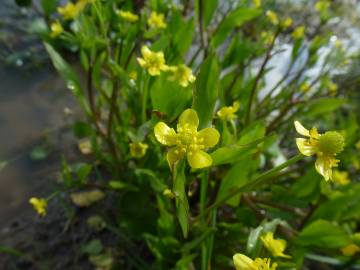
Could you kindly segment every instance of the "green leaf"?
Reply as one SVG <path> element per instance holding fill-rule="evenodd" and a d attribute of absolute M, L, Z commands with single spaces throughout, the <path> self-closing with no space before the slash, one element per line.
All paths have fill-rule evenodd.
<path fill-rule="evenodd" d="M 91 114 L 90 111 L 89 105 L 83 93 L 82 92 L 79 80 L 76 74 L 69 64 L 65 61 L 59 53 L 49 44 L 45 42 L 44 45 L 51 59 L 54 66 L 66 83 L 68 88 L 69 88 L 82 106 L 86 113 L 89 115 Z"/>
<path fill-rule="evenodd" d="M 41 6 L 45 14 L 45 15 L 49 16 L 51 13 L 55 12 L 58 4 L 58 0 L 41 0 Z"/>
<path fill-rule="evenodd" d="M 173 191 L 176 197 L 176 207 L 177 217 L 179 221 L 183 234 L 183 235 L 186 239 L 188 235 L 189 225 L 189 205 L 185 189 L 186 178 L 185 177 L 185 162 L 186 161 L 182 160 L 178 162 L 177 162 L 175 166 L 174 172 L 174 176 Z"/>
<path fill-rule="evenodd" d="M 308 116 L 316 116 L 334 111 L 335 110 L 346 103 L 346 99 L 334 98 L 324 98 L 310 102 L 306 104 L 306 108 L 307 108 L 305 112 Z"/>
<path fill-rule="evenodd" d="M 230 31 L 232 31 L 235 27 L 239 27 L 242 25 L 246 22 L 253 19 L 258 16 L 262 13 L 262 11 L 258 9 L 240 7 L 230 12 L 226 17 L 220 24 L 217 30 L 214 35 L 212 40 L 214 47 L 216 47 L 220 45 L 228 36 Z"/>
<path fill-rule="evenodd" d="M 100 240 L 98 239 L 94 239 L 92 240 L 84 246 L 81 249 L 83 253 L 86 253 L 90 255 L 96 255 L 102 252 L 103 250 L 103 246 Z"/>
<path fill-rule="evenodd" d="M 42 146 L 37 146 L 31 151 L 30 156 L 30 158 L 33 160 L 43 160 L 47 158 L 48 154 L 47 150 Z"/>
<path fill-rule="evenodd" d="M 213 17 L 213 15 L 217 8 L 218 4 L 218 0 L 212 0 L 210 1 L 206 1 L 206 5 L 204 1 L 204 3 L 203 7 L 204 11 L 203 20 L 205 27 L 207 27 L 211 21 Z"/>
<path fill-rule="evenodd" d="M 219 69 L 216 57 L 214 55 L 210 55 L 203 63 L 201 66 L 199 74 L 196 81 L 196 86 L 194 90 L 193 97 L 193 101 L 192 108 L 197 111 L 199 117 L 200 123 L 200 129 L 210 126 L 212 121 L 213 116 L 213 112 L 216 100 L 218 96 L 219 90 Z"/>
<path fill-rule="evenodd" d="M 350 243 L 350 237 L 338 226 L 328 221 L 324 220 L 317 220 L 305 227 L 300 233 L 296 241 L 297 244 L 303 246 L 316 246 L 322 248 L 331 248 L 335 249 L 343 247 Z"/>
<path fill-rule="evenodd" d="M 231 145 L 219 148 L 210 154 L 213 160 L 212 166 L 213 165 L 214 166 L 231 163 L 235 162 L 246 156 L 256 152 L 257 150 L 256 146 L 261 143 L 266 139 L 269 137 L 264 137 L 260 139 L 258 139 L 247 144 L 240 144 L 238 143 Z"/>

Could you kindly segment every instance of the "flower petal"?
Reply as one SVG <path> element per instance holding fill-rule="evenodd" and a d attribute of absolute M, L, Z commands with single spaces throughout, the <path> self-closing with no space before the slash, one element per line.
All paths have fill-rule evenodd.
<path fill-rule="evenodd" d="M 191 129 L 195 131 L 197 130 L 199 123 L 199 119 L 195 110 L 191 109 L 187 109 L 180 115 L 178 125 L 178 129 L 185 128 Z"/>
<path fill-rule="evenodd" d="M 316 150 L 315 147 L 310 144 L 308 139 L 300 138 L 296 138 L 296 143 L 299 150 L 302 154 L 306 156 L 310 156 L 314 154 L 315 154 Z"/>
<path fill-rule="evenodd" d="M 208 167 L 212 164 L 212 159 L 210 155 L 203 151 L 200 150 L 190 153 L 187 154 L 187 159 L 191 167 L 197 169 Z"/>
<path fill-rule="evenodd" d="M 219 132 L 214 128 L 205 128 L 198 132 L 197 139 L 198 137 L 199 143 L 205 145 L 205 147 L 212 147 L 218 143 L 220 136 Z"/>
<path fill-rule="evenodd" d="M 147 66 L 146 65 L 146 61 L 142 58 L 137 58 L 137 61 L 141 67 Z"/>
<path fill-rule="evenodd" d="M 163 122 L 158 122 L 154 128 L 154 133 L 157 140 L 162 144 L 166 145 L 171 146 L 176 144 L 177 135 L 174 129 L 168 126 Z"/>
<path fill-rule="evenodd" d="M 173 147 L 175 148 L 170 149 L 167 154 L 167 161 L 171 170 L 172 170 L 173 167 L 175 163 L 176 162 L 180 160 L 184 157 L 185 152 L 180 149 L 182 148 L 177 147 Z"/>
<path fill-rule="evenodd" d="M 236 270 L 251 270 L 255 269 L 254 265 L 254 261 L 250 258 L 242 254 L 238 253 L 233 256 L 233 260 Z"/>
<path fill-rule="evenodd" d="M 151 56 L 151 52 L 152 53 L 150 49 L 145 45 L 143 47 L 142 45 L 141 52 L 141 53 L 145 59 Z"/>
<path fill-rule="evenodd" d="M 325 179 L 327 181 L 332 179 L 332 167 L 337 167 L 337 163 L 340 161 L 333 157 L 325 155 L 318 155 L 318 157 L 315 163 L 315 167 L 317 172 L 322 175 Z"/>
<path fill-rule="evenodd" d="M 311 137 L 310 136 L 309 130 L 308 130 L 303 126 L 302 125 L 299 121 L 295 121 L 294 123 L 296 131 L 300 134 L 307 137 Z"/>

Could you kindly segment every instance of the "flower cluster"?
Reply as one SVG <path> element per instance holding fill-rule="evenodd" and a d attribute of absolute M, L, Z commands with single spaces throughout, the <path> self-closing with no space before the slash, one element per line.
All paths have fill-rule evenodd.
<path fill-rule="evenodd" d="M 253 260 L 245 255 L 238 253 L 233 256 L 233 260 L 236 270 L 276 270 L 277 266 L 277 263 L 275 263 L 271 264 L 271 260 L 268 258 L 263 258 L 265 259 L 259 258 L 255 258 L 257 259 Z"/>

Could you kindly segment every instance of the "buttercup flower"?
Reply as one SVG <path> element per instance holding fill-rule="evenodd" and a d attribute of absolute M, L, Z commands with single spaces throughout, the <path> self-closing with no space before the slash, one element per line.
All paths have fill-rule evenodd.
<path fill-rule="evenodd" d="M 351 182 L 349 178 L 349 173 L 345 171 L 341 171 L 335 170 L 333 174 L 333 182 L 334 182 L 340 185 L 346 185 L 350 183 Z"/>
<path fill-rule="evenodd" d="M 130 153 L 132 157 L 136 158 L 140 158 L 144 156 L 145 155 L 148 148 L 148 145 L 144 143 L 138 142 L 136 143 L 130 143 Z"/>
<path fill-rule="evenodd" d="M 64 30 L 60 22 L 58 20 L 54 22 L 50 25 L 51 31 L 50 35 L 53 39 L 54 38 L 60 35 Z"/>
<path fill-rule="evenodd" d="M 279 24 L 279 20 L 277 15 L 274 11 L 268 10 L 266 13 L 266 15 L 270 21 L 273 25 L 277 25 Z"/>
<path fill-rule="evenodd" d="M 262 7 L 261 6 L 261 0 L 253 0 L 253 3 L 256 8 Z"/>
<path fill-rule="evenodd" d="M 73 19 L 82 11 L 86 4 L 82 3 L 84 2 L 78 2 L 77 4 L 71 3 L 73 2 L 68 2 L 65 6 L 61 7 L 58 7 L 58 11 L 60 15 L 61 14 L 65 20 L 68 20 Z"/>
<path fill-rule="evenodd" d="M 262 258 L 257 258 L 254 260 L 242 254 L 238 253 L 233 256 L 233 262 L 235 266 L 236 270 L 276 270 L 277 266 L 276 262 L 271 265 L 271 260 L 267 258 L 261 259 Z"/>
<path fill-rule="evenodd" d="M 151 12 L 150 16 L 147 21 L 149 26 L 152 28 L 166 28 L 167 26 L 165 21 L 165 17 L 164 14 L 159 14 L 154 11 L 152 12 Z"/>
<path fill-rule="evenodd" d="M 353 244 L 350 244 L 340 249 L 340 250 L 344 256 L 349 256 L 349 257 L 354 255 L 355 253 L 360 252 L 360 250 L 359 246 L 356 246 L 358 245 L 351 243 Z"/>
<path fill-rule="evenodd" d="M 41 216 L 45 216 L 46 214 L 47 200 L 42 198 L 39 198 L 33 197 L 31 198 L 30 198 L 29 202 L 33 207 L 37 213 Z"/>
<path fill-rule="evenodd" d="M 305 31 L 305 26 L 300 26 L 296 27 L 294 31 L 292 33 L 292 37 L 295 39 L 300 39 L 304 37 Z"/>
<path fill-rule="evenodd" d="M 293 22 L 292 18 L 288 17 L 286 18 L 282 21 L 281 26 L 286 29 L 286 28 L 290 27 L 293 23 Z"/>
<path fill-rule="evenodd" d="M 232 106 L 228 106 L 222 107 L 218 112 L 217 110 L 217 115 L 221 120 L 226 121 L 230 121 L 238 117 L 237 116 L 235 113 L 239 110 L 240 106 L 240 103 L 236 101 L 234 101 Z"/>
<path fill-rule="evenodd" d="M 274 257 L 279 257 L 288 258 L 292 257 L 283 253 L 286 248 L 286 246 L 287 244 L 285 240 L 281 239 L 274 239 L 274 237 L 273 232 L 267 232 L 265 235 L 260 237 L 265 247 L 271 252 Z"/>
<path fill-rule="evenodd" d="M 139 20 L 139 16 L 129 11 L 127 11 L 119 10 L 118 13 L 119 16 L 125 20 L 129 22 L 135 22 Z"/>
<path fill-rule="evenodd" d="M 154 129 L 155 137 L 161 144 L 169 146 L 174 146 L 167 154 L 167 160 L 171 169 L 176 161 L 180 160 L 186 156 L 189 164 L 192 168 L 202 168 L 210 166 L 212 163 L 212 159 L 210 155 L 203 151 L 204 149 L 215 146 L 218 143 L 220 135 L 218 131 L 214 128 L 207 128 L 197 131 L 199 120 L 196 111 L 192 109 L 187 109 L 180 115 L 178 124 L 177 125 L 177 132 L 162 122 L 157 123 Z"/>
<path fill-rule="evenodd" d="M 154 52 L 150 50 L 147 46 L 142 46 L 141 51 L 143 58 L 137 58 L 137 60 L 140 66 L 146 69 L 151 76 L 156 76 L 160 75 L 161 71 L 166 71 L 170 68 L 165 64 L 164 52 Z"/>
<path fill-rule="evenodd" d="M 343 150 L 344 144 L 344 138 L 339 132 L 333 131 L 329 131 L 323 134 L 319 134 L 316 128 L 314 126 L 310 131 L 303 127 L 299 121 L 294 121 L 295 128 L 298 133 L 308 138 L 309 139 L 301 138 L 296 138 L 296 143 L 300 152 L 306 156 L 311 156 L 315 154 L 317 155 L 317 159 L 315 163 L 315 167 L 318 173 L 324 177 L 326 181 L 332 178 L 332 167 L 337 167 L 338 160 L 334 157 Z"/>
<path fill-rule="evenodd" d="M 186 87 L 190 84 L 188 83 L 193 83 L 196 79 L 196 77 L 192 74 L 192 70 L 185 65 L 183 63 L 182 65 L 176 66 L 170 66 L 169 69 L 173 74 L 174 75 L 170 77 L 170 80 L 179 82 L 179 83 L 182 87 Z"/>

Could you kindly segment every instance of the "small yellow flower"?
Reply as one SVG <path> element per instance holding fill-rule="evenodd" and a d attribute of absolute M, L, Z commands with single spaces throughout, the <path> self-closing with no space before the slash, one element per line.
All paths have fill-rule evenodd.
<path fill-rule="evenodd" d="M 169 70 L 169 68 L 165 63 L 164 53 L 162 52 L 154 52 L 150 50 L 147 46 L 143 46 L 141 49 L 141 53 L 143 57 L 144 58 L 137 58 L 137 60 L 140 66 L 146 69 L 151 76 L 156 76 L 160 75 L 161 71 L 165 71 Z"/>
<path fill-rule="evenodd" d="M 277 263 L 273 263 L 271 266 L 271 260 L 268 258 L 257 258 L 254 260 L 242 254 L 238 253 L 233 256 L 233 262 L 235 266 L 236 270 L 276 270 L 277 266 Z"/>
<path fill-rule="evenodd" d="M 163 192 L 163 195 L 171 199 L 175 198 L 175 194 L 169 189 L 165 189 Z"/>
<path fill-rule="evenodd" d="M 136 143 L 130 143 L 130 153 L 132 157 L 137 158 L 141 158 L 145 155 L 148 148 L 148 145 L 144 143 L 138 142 Z"/>
<path fill-rule="evenodd" d="M 234 101 L 232 106 L 228 106 L 222 107 L 218 112 L 217 110 L 217 115 L 221 120 L 226 121 L 230 121 L 238 117 L 237 116 L 235 113 L 239 110 L 240 106 L 240 103 L 236 101 Z"/>
<path fill-rule="evenodd" d="M 183 63 L 182 65 L 176 66 L 170 66 L 169 69 L 173 74 L 174 75 L 170 77 L 170 80 L 179 82 L 179 83 L 182 87 L 186 87 L 190 84 L 188 83 L 193 83 L 196 79 L 196 77 L 192 74 L 192 70 L 185 65 Z"/>
<path fill-rule="evenodd" d="M 327 85 L 329 92 L 330 95 L 336 95 L 336 94 L 338 90 L 338 85 L 335 83 L 331 82 L 330 81 Z"/>
<path fill-rule="evenodd" d="M 281 239 L 274 239 L 274 237 L 273 232 L 267 232 L 265 235 L 260 237 L 264 245 L 272 254 L 275 257 L 291 258 L 292 257 L 283 253 L 286 248 L 286 246 L 287 244 L 285 240 Z"/>
<path fill-rule="evenodd" d="M 330 2 L 327 0 L 319 0 L 321 1 L 317 1 L 315 5 L 315 9 L 319 12 L 325 12 L 329 9 L 330 5 Z"/>
<path fill-rule="evenodd" d="M 85 6 L 82 2 L 78 2 L 77 4 L 71 3 L 73 2 L 69 2 L 64 6 L 62 7 L 58 7 L 58 11 L 60 15 L 61 14 L 65 20 L 68 20 L 73 19 L 82 11 Z"/>
<path fill-rule="evenodd" d="M 293 23 L 293 22 L 292 18 L 288 17 L 286 18 L 282 21 L 281 26 L 286 29 L 290 27 Z"/>
<path fill-rule="evenodd" d="M 129 11 L 127 11 L 119 10 L 118 13 L 119 16 L 125 20 L 129 22 L 135 22 L 139 20 L 139 16 Z"/>
<path fill-rule="evenodd" d="M 137 79 L 138 74 L 136 70 L 134 70 L 130 72 L 129 71 L 129 75 L 130 79 L 135 80 Z"/>
<path fill-rule="evenodd" d="M 33 197 L 29 199 L 29 202 L 33 207 L 37 213 L 41 216 L 45 216 L 46 214 L 47 200 L 43 198 L 39 198 Z"/>
<path fill-rule="evenodd" d="M 147 22 L 150 27 L 152 28 L 156 28 L 163 29 L 167 27 L 167 25 L 165 21 L 165 17 L 164 14 L 162 14 L 158 13 L 154 11 L 152 13 L 151 11 L 150 17 L 149 17 Z"/>
<path fill-rule="evenodd" d="M 307 82 L 303 82 L 300 86 L 300 90 L 305 93 L 307 93 L 311 88 L 310 84 Z"/>
<path fill-rule="evenodd" d="M 58 20 L 54 22 L 50 25 L 51 31 L 50 35 L 53 39 L 54 38 L 60 35 L 64 30 L 60 22 Z"/>
<path fill-rule="evenodd" d="M 275 38 L 273 33 L 269 32 L 262 32 L 261 34 L 261 38 L 263 39 L 265 44 L 269 45 L 274 41 L 274 37 Z"/>
<path fill-rule="evenodd" d="M 344 144 L 344 138 L 339 132 L 333 131 L 329 131 L 323 134 L 319 134 L 316 128 L 314 126 L 310 131 L 303 127 L 299 121 L 294 121 L 295 128 L 298 133 L 308 138 L 309 139 L 301 138 L 296 138 L 296 143 L 299 150 L 303 155 L 308 156 L 317 155 L 317 159 L 315 163 L 315 167 L 318 173 L 322 175 L 325 179 L 327 181 L 332 178 L 332 167 L 337 167 L 338 160 L 334 157 L 343 150 Z"/>
<path fill-rule="evenodd" d="M 261 0 L 253 0 L 253 3 L 256 8 L 262 7 L 261 6 Z"/>
<path fill-rule="evenodd" d="M 300 26 L 296 27 L 294 31 L 292 33 L 292 37 L 295 39 L 300 39 L 304 37 L 305 31 L 305 26 Z"/>
<path fill-rule="evenodd" d="M 333 182 L 334 182 L 340 185 L 346 185 L 350 183 L 351 182 L 349 178 L 349 173 L 345 171 L 341 171 L 335 170 L 333 174 Z"/>
<path fill-rule="evenodd" d="M 187 109 L 180 115 L 178 124 L 177 125 L 177 132 L 162 122 L 157 123 L 154 129 L 155 137 L 161 144 L 169 146 L 174 146 L 167 154 L 167 160 L 170 167 L 172 170 L 173 165 L 179 160 L 183 159 L 186 155 L 189 165 L 193 168 L 202 168 L 210 166 L 212 163 L 212 157 L 203 150 L 214 146 L 218 143 L 220 135 L 218 131 L 214 128 L 207 128 L 197 131 L 199 120 L 196 111 L 192 109 Z"/>
<path fill-rule="evenodd" d="M 277 15 L 274 11 L 270 10 L 269 9 L 266 13 L 267 18 L 268 18 L 273 25 L 277 25 L 279 24 L 279 20 Z"/>
<path fill-rule="evenodd" d="M 360 250 L 359 246 L 356 246 L 358 245 L 351 243 L 353 244 L 350 244 L 340 249 L 340 250 L 344 256 L 349 256 L 349 257 L 354 255 L 355 253 L 360 252 Z"/>

